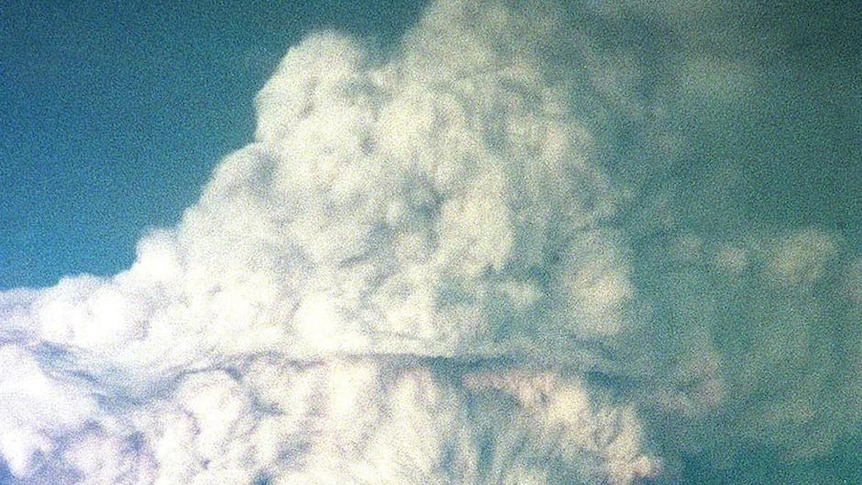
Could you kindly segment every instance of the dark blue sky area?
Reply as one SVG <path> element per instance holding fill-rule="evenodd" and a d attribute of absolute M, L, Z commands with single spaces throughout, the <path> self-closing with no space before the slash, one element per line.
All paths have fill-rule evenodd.
<path fill-rule="evenodd" d="M 311 30 L 331 27 L 388 43 L 414 22 L 423 8 L 422 2 L 223 2 L 100 1 L 68 2 L 11 0 L 0 3 L 0 248 L 0 288 L 52 285 L 62 275 L 79 273 L 112 274 L 133 262 L 135 242 L 148 227 L 172 225 L 197 197 L 213 166 L 226 154 L 250 142 L 254 127 L 253 98 L 289 46 Z"/>

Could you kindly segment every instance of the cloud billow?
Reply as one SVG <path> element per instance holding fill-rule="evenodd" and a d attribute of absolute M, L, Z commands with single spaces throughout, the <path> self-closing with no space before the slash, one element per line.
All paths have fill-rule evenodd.
<path fill-rule="evenodd" d="M 112 278 L 70 277 L 51 288 L 0 293 L 0 452 L 14 483 L 141 483 L 629 483 L 672 478 L 676 456 L 697 449 L 709 454 L 755 440 L 785 448 L 789 456 L 814 456 L 860 420 L 851 408 L 861 383 L 841 365 L 860 366 L 859 332 L 847 323 L 859 315 L 860 266 L 836 234 L 815 228 L 717 237 L 680 227 L 675 191 L 665 199 L 644 192 L 631 173 L 661 179 L 672 162 L 625 158 L 608 141 L 613 127 L 635 127 L 634 143 L 646 146 L 643 157 L 677 157 L 686 136 L 645 115 L 662 107 L 674 76 L 656 78 L 656 96 L 646 101 L 632 93 L 639 65 L 621 51 L 610 56 L 568 17 L 573 13 L 552 6 L 437 2 L 388 56 L 376 56 L 357 40 L 334 32 L 318 32 L 291 48 L 258 96 L 256 141 L 223 159 L 199 198 L 176 227 L 154 230 L 140 241 L 134 266 Z M 831 338 L 813 334 L 823 324 L 846 337 L 848 346 L 830 355 Z M 848 389 L 821 414 L 813 396 Z M 726 420 L 719 436 L 703 436 L 713 419 Z M 772 396 L 763 408 L 744 405 L 752 395 Z M 712 96 L 708 85 L 691 96 Z M 577 64 L 585 72 L 565 76 Z M 817 444 L 806 436 L 819 429 Z"/>

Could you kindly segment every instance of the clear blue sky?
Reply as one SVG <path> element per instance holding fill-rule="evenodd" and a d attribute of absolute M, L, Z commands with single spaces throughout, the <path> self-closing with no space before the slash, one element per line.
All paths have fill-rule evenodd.
<path fill-rule="evenodd" d="M 134 244 L 148 227 L 172 225 L 197 197 L 213 166 L 226 154 L 250 142 L 254 127 L 253 98 L 289 46 L 311 30 L 332 27 L 385 41 L 393 39 L 420 14 L 424 2 L 258 1 L 245 2 L 99 1 L 59 2 L 48 0 L 7 0 L 0 4 L 0 256 L 0 288 L 52 285 L 60 276 L 85 272 L 106 276 L 126 267 L 134 260 Z"/>

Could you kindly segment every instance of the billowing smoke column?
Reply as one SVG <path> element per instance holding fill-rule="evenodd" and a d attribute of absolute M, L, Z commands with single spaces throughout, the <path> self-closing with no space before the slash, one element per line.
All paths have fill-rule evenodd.
<path fill-rule="evenodd" d="M 0 293 L 0 452 L 10 483 L 157 484 L 500 483 L 627 483 L 673 479 L 676 455 L 694 452 L 728 456 L 750 442 L 780 447 L 790 457 L 822 454 L 847 429 L 858 424 L 862 366 L 858 321 L 862 308 L 862 260 L 847 253 L 839 236 L 824 230 L 751 231 L 743 236 L 718 238 L 675 228 L 673 206 L 645 195 L 634 179 L 661 177 L 668 163 L 614 158 L 599 125 L 625 122 L 667 159 L 682 136 L 643 121 L 650 106 L 628 93 L 626 59 L 608 57 L 560 10 L 544 5 L 437 3 L 384 62 L 355 40 L 335 33 L 317 33 L 290 50 L 259 96 L 256 142 L 224 159 L 200 198 L 175 228 L 155 230 L 140 242 L 136 264 L 112 278 L 73 277 L 45 290 Z M 755 394 L 769 399 L 750 406 Z"/>

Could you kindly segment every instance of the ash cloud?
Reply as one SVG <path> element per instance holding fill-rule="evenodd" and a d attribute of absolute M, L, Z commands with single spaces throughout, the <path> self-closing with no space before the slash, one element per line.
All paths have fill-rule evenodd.
<path fill-rule="evenodd" d="M 424 17 L 386 57 L 370 51 L 360 41 L 335 32 L 318 32 L 291 48 L 258 96 L 255 142 L 223 159 L 199 200 L 176 227 L 155 230 L 140 241 L 134 266 L 110 279 L 76 275 L 44 290 L 16 290 L 0 294 L 0 453 L 12 483 L 639 483 L 677 480 L 681 456 L 702 455 L 716 465 L 751 445 L 777 447 L 790 462 L 825 455 L 860 423 L 862 347 L 857 321 L 862 313 L 860 255 L 842 233 L 816 226 L 780 227 L 748 219 L 730 183 L 740 178 L 738 162 L 719 168 L 691 160 L 702 135 L 721 122 L 719 112 L 759 101 L 757 58 L 710 41 L 713 21 L 686 28 L 688 18 L 722 19 L 730 15 L 715 4 L 698 11 L 627 6 L 624 12 L 591 4 L 573 10 L 550 4 L 443 1 L 429 7 Z M 696 110 L 704 118 L 690 131 L 677 121 Z M 717 204 L 700 217 L 690 209 L 705 199 Z M 646 31 L 651 42 L 634 42 Z"/>

